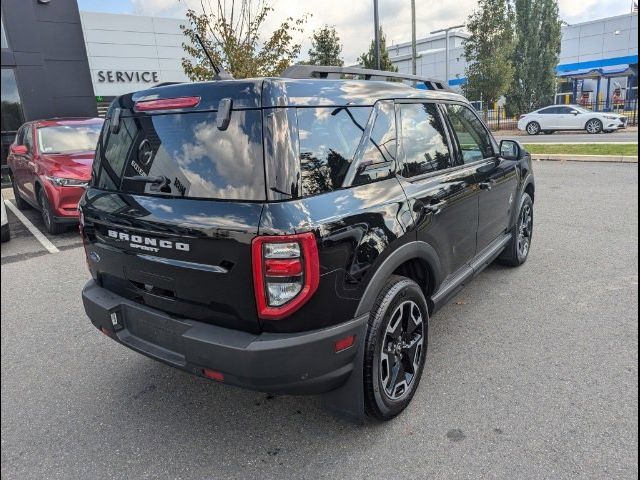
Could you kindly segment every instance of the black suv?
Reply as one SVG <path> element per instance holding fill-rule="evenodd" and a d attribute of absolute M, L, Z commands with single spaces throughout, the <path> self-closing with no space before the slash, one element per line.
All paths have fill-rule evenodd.
<path fill-rule="evenodd" d="M 532 237 L 534 185 L 530 156 L 515 141 L 497 143 L 469 103 L 436 81 L 386 72 L 306 66 L 290 68 L 282 77 L 168 85 L 116 98 L 109 110 L 96 150 L 92 181 L 81 202 L 81 226 L 91 278 L 83 290 L 84 307 L 94 325 L 117 342 L 157 360 L 199 376 L 255 390 L 287 394 L 324 394 L 327 406 L 352 417 L 390 419 L 406 408 L 417 388 L 425 362 L 429 317 L 494 259 L 515 267 L 526 261 Z M 359 75 L 359 80 L 344 79 L 345 75 Z"/>

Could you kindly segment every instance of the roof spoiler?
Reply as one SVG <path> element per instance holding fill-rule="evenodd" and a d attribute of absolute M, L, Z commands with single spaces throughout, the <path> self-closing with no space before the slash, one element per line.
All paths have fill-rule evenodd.
<path fill-rule="evenodd" d="M 339 79 L 345 75 L 355 75 L 361 77 L 365 80 L 379 81 L 398 80 L 406 80 L 414 83 L 423 85 L 428 90 L 453 91 L 441 80 L 413 75 L 379 70 L 367 69 L 355 67 L 320 66 L 310 65 L 295 65 L 287 68 L 283 73 L 281 77 L 296 79 L 308 79 L 312 78 L 329 79 Z"/>

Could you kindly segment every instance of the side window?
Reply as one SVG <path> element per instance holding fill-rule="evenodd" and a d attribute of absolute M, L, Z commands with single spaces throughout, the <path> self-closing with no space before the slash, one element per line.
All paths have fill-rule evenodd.
<path fill-rule="evenodd" d="M 557 112 L 555 113 L 564 114 L 572 114 L 570 113 L 574 110 L 572 108 L 568 107 L 557 107 Z"/>
<path fill-rule="evenodd" d="M 407 104 L 399 104 L 401 131 L 401 147 L 403 154 L 402 176 L 408 178 L 452 167 L 451 155 L 448 146 L 444 129 L 438 113 L 437 107 L 433 104 L 411 103 Z"/>
<path fill-rule="evenodd" d="M 457 139 L 462 156 L 463 163 L 465 164 L 491 157 L 495 155 L 490 135 L 482 123 L 470 109 L 461 105 L 448 104 L 446 107 L 453 130 Z"/>
<path fill-rule="evenodd" d="M 344 179 L 354 158 L 367 124 L 368 118 L 371 112 L 371 107 L 320 107 L 318 108 L 298 108 L 297 113 L 300 150 L 301 174 L 303 196 L 313 195 L 323 193 L 341 188 Z"/>
<path fill-rule="evenodd" d="M 15 145 L 22 145 L 24 140 L 24 132 L 26 127 L 22 125 L 18 130 L 14 141 Z"/>
<path fill-rule="evenodd" d="M 548 114 L 554 114 L 559 113 L 557 108 L 555 107 L 550 107 L 539 111 L 538 113 L 547 115 Z"/>
<path fill-rule="evenodd" d="M 375 110 L 375 118 L 372 126 L 364 143 L 362 156 L 358 155 L 359 159 L 358 172 L 353 182 L 354 186 L 388 178 L 394 174 L 396 154 L 396 142 L 395 110 L 393 101 L 385 101 L 379 103 Z"/>

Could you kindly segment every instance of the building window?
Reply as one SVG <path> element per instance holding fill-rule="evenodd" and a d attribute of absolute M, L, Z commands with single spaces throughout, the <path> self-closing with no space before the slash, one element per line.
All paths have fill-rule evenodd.
<path fill-rule="evenodd" d="M 24 120 L 20 98 L 16 82 L 14 69 L 9 68 L 1 68 L 1 122 L 0 126 L 1 132 L 2 156 L 2 164 L 5 165 L 8 147 L 12 142 L 16 132 Z"/>
<path fill-rule="evenodd" d="M 1 39 L 1 49 L 5 49 L 9 48 L 7 39 L 4 26 L 4 22 L 2 17 L 0 17 L 0 27 L 1 33 L 0 31 Z"/>

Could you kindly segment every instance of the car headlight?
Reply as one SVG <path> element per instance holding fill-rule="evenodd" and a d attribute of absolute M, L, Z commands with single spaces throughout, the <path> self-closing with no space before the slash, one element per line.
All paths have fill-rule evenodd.
<path fill-rule="evenodd" d="M 604 115 L 604 118 L 612 120 L 619 120 L 619 117 L 618 116 L 608 115 Z"/>
<path fill-rule="evenodd" d="M 45 177 L 52 183 L 57 186 L 70 186 L 83 187 L 83 188 L 88 186 L 88 182 L 83 180 L 67 178 L 51 176 Z"/>

